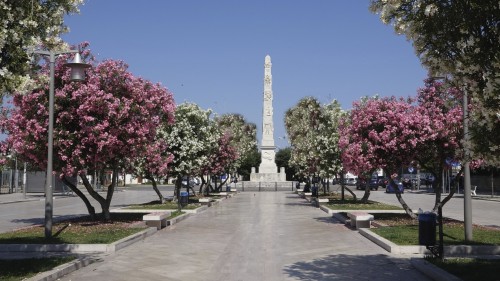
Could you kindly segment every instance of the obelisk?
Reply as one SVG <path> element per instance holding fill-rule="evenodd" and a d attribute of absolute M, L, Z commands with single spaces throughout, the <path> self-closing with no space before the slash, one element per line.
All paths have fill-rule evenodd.
<path fill-rule="evenodd" d="M 261 151 L 261 163 L 259 167 L 259 174 L 278 174 L 277 167 L 275 163 L 275 151 L 274 136 L 273 113 L 273 107 L 272 102 L 273 102 L 272 79 L 271 69 L 272 65 L 271 58 L 268 54 L 265 58 L 264 73 L 264 81 L 263 104 L 262 134 Z"/>

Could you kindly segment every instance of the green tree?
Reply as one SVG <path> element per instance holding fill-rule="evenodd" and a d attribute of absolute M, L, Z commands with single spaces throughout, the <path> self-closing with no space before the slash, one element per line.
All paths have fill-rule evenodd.
<path fill-rule="evenodd" d="M 237 171 L 237 173 L 241 176 L 242 176 L 243 180 L 249 180 L 250 178 L 251 168 L 253 167 L 257 167 L 260 165 L 261 161 L 261 155 L 258 149 L 256 144 L 248 153 L 245 158 L 241 160 L 241 164 Z"/>
<path fill-rule="evenodd" d="M 295 169 L 289 165 L 289 161 L 291 157 L 291 150 L 290 146 L 285 148 L 281 149 L 276 153 L 275 158 L 275 162 L 278 167 L 284 167 L 285 169 L 286 175 L 286 179 L 288 180 L 292 180 L 294 175 L 295 175 Z"/>

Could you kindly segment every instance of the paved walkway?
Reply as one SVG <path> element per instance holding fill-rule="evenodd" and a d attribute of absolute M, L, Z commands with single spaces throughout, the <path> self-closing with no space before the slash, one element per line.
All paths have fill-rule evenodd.
<path fill-rule="evenodd" d="M 259 280 L 382 280 L 429 280 L 411 266 L 407 258 L 391 255 L 356 232 L 337 222 L 320 210 L 312 207 L 296 195 L 289 192 L 267 192 L 257 193 L 245 192 L 238 195 L 187 219 L 174 226 L 160 231 L 141 242 L 132 245 L 114 254 L 103 256 L 102 260 L 68 275 L 59 280 L 125 280 L 232 280 L 236 281 Z"/>

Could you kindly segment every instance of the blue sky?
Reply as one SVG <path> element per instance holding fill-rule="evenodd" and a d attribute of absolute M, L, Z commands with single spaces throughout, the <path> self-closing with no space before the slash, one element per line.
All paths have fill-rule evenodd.
<path fill-rule="evenodd" d="M 71 31 L 62 38 L 71 44 L 88 41 L 99 60 L 108 59 L 118 59 L 129 63 L 131 73 L 154 82 L 160 82 L 172 92 L 177 103 L 188 101 L 199 104 L 203 108 L 212 108 L 217 114 L 240 113 L 250 122 L 257 124 L 259 145 L 261 138 L 262 106 L 264 59 L 267 54 L 271 55 L 273 77 L 275 140 L 278 147 L 286 146 L 283 118 L 285 111 L 296 104 L 304 96 L 314 96 L 324 103 L 336 98 L 344 109 L 349 109 L 354 101 L 365 95 L 404 96 L 414 95 L 417 89 L 422 86 L 427 72 L 421 65 L 410 43 L 402 36 L 396 35 L 391 27 L 383 24 L 376 15 L 368 10 L 369 0 L 276 0 L 272 1 L 256 0 L 250 1 L 228 0 L 152 0 L 144 1 L 122 0 L 87 0 L 79 15 L 67 16 L 65 22 Z"/>

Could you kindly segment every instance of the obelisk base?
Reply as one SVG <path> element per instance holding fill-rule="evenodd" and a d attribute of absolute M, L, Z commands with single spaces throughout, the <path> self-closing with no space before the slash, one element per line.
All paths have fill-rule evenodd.
<path fill-rule="evenodd" d="M 250 175 L 250 181 L 253 182 L 286 182 L 286 177 L 285 168 L 281 166 L 280 173 L 255 173 L 255 169 L 253 168 L 252 167 L 252 172 Z"/>

